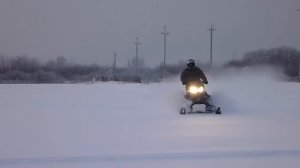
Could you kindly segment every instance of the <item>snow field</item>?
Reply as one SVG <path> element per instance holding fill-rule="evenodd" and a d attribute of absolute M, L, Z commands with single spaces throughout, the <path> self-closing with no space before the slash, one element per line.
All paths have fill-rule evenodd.
<path fill-rule="evenodd" d="M 299 118 L 300 84 L 280 81 L 277 74 L 272 71 L 261 72 L 244 70 L 237 73 L 225 72 L 221 75 L 210 74 L 207 88 L 208 92 L 213 95 L 216 103 L 222 107 L 223 115 L 203 114 L 179 115 L 179 110 L 183 101 L 184 89 L 181 85 L 178 78 L 167 80 L 161 83 L 147 84 L 106 83 L 86 84 L 36 85 L 0 85 L 0 167 L 135 167 L 236 167 L 294 167 L 300 164 L 300 137 L 297 133 L 300 127 Z"/>

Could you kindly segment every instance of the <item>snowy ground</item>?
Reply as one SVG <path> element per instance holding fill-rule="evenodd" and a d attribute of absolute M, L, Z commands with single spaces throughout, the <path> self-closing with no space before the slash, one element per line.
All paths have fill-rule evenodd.
<path fill-rule="evenodd" d="M 162 83 L 150 84 L 133 84 L 111 83 L 46 85 L 0 85 L 0 167 L 17 168 L 44 168 L 129 167 L 215 167 L 300 167 L 300 136 L 298 130 L 300 126 L 300 84 L 278 81 L 277 76 L 270 72 L 262 73 L 258 70 L 249 72 L 245 70 L 238 73 L 227 72 L 220 76 L 213 75 L 209 76 L 208 90 L 222 108 L 223 115 L 205 114 L 193 114 L 182 116 L 178 112 L 183 101 L 184 90 L 178 79 L 169 80 Z"/>

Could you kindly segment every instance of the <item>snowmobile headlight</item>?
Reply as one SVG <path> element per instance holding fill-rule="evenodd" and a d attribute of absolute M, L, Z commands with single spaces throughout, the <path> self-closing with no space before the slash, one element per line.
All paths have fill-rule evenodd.
<path fill-rule="evenodd" d="M 204 88 L 201 86 L 202 87 L 191 86 L 188 91 L 192 94 L 195 94 L 204 92 Z"/>
<path fill-rule="evenodd" d="M 200 93 L 203 93 L 204 91 L 204 86 L 203 88 L 202 86 L 198 88 L 198 92 Z"/>

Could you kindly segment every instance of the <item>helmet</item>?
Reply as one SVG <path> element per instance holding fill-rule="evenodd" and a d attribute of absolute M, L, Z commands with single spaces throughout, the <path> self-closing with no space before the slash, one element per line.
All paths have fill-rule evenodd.
<path fill-rule="evenodd" d="M 188 68 L 190 69 L 194 69 L 195 67 L 195 60 L 191 59 L 189 59 L 189 61 L 188 59 L 186 63 Z"/>

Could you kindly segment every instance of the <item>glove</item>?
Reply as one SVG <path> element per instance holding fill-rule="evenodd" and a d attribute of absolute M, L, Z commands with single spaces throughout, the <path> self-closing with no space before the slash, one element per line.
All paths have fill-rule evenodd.
<path fill-rule="evenodd" d="M 206 80 L 201 81 L 205 84 L 208 84 L 208 81 Z"/>

